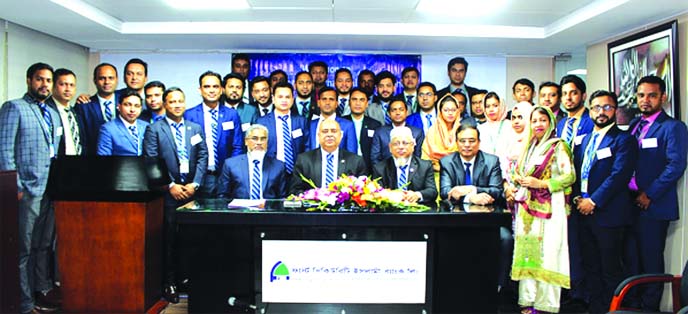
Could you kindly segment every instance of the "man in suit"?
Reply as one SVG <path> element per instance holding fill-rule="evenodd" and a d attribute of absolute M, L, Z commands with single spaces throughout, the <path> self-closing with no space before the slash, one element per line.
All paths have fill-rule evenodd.
<path fill-rule="evenodd" d="M 390 141 L 390 133 L 393 128 L 405 126 L 409 127 L 411 130 L 415 141 L 414 156 L 421 157 L 421 149 L 424 138 L 423 131 L 415 127 L 406 124 L 407 108 L 405 102 L 399 99 L 394 99 L 388 107 L 389 113 L 387 115 L 391 117 L 392 125 L 384 125 L 377 128 L 374 134 L 371 150 L 371 161 L 373 165 L 391 156 L 390 152 L 388 148 Z"/>
<path fill-rule="evenodd" d="M 669 222 L 679 219 L 679 205 L 677 191 L 677 184 L 686 169 L 687 144 L 688 132 L 684 123 L 667 115 L 662 109 L 667 100 L 666 84 L 661 78 L 654 76 L 645 76 L 639 81 L 636 88 L 637 105 L 642 115 L 630 122 L 629 129 L 639 145 L 638 157 L 634 166 L 635 174 L 629 185 L 633 195 L 635 204 L 639 210 L 639 214 L 632 228 L 637 250 L 630 255 L 639 258 L 638 269 L 639 273 L 664 273 L 664 251 Z M 641 308 L 646 311 L 658 311 L 663 289 L 663 284 L 651 284 L 643 288 L 641 298 Z"/>
<path fill-rule="evenodd" d="M 153 123 L 166 117 L 165 110 L 163 104 L 162 96 L 165 90 L 165 86 L 162 82 L 158 81 L 151 81 L 145 85 L 144 89 L 145 101 L 145 110 L 143 110 L 139 118 L 140 119 L 149 123 Z"/>
<path fill-rule="evenodd" d="M 269 76 L 270 84 L 270 88 L 273 89 L 276 84 L 282 82 L 288 82 L 286 72 L 280 69 L 275 69 L 277 70 L 272 71 Z"/>
<path fill-rule="evenodd" d="M 38 313 L 35 308 L 42 310 L 57 310 L 56 304 L 44 302 L 46 294 L 54 287 L 50 275 L 50 253 L 54 235 L 54 212 L 46 191 L 50 164 L 57 154 L 57 148 L 63 133 L 59 113 L 45 104 L 53 87 L 53 68 L 45 63 L 36 63 L 29 67 L 26 74 L 27 93 L 21 98 L 8 101 L 0 107 L 0 171 L 17 171 L 18 205 L 18 227 L 20 306 L 21 313 Z"/>
<path fill-rule="evenodd" d="M 448 62 L 447 67 L 448 75 L 450 82 L 448 86 L 442 89 L 437 92 L 438 99 L 440 99 L 445 95 L 453 92 L 458 89 L 462 90 L 466 96 L 467 94 L 470 99 L 478 90 L 465 84 L 465 79 L 467 74 L 468 68 L 468 62 L 462 57 L 455 57 Z"/>
<path fill-rule="evenodd" d="M 250 125 L 254 124 L 258 117 L 258 115 L 256 107 L 249 105 L 243 101 L 244 81 L 237 73 L 228 73 L 223 79 L 225 106 L 236 110 L 241 121 L 241 131 L 245 132 Z"/>
<path fill-rule="evenodd" d="M 314 86 L 314 93 L 316 96 L 316 101 L 319 96 L 322 88 L 327 86 L 328 73 L 328 66 L 325 62 L 321 61 L 316 61 L 309 63 L 308 68 L 309 73 L 310 73 L 313 80 Z"/>
<path fill-rule="evenodd" d="M 184 119 L 185 103 L 185 96 L 182 90 L 176 87 L 171 87 L 164 92 L 163 97 L 166 113 L 166 118 L 148 126 L 144 136 L 144 156 L 162 158 L 167 166 L 171 181 L 168 185 L 168 190 L 164 198 L 163 251 L 164 251 L 163 296 L 172 303 L 179 303 L 179 297 L 176 285 L 177 275 L 176 268 L 177 264 L 176 243 L 176 208 L 194 199 L 196 192 L 202 183 L 207 169 L 208 157 L 208 152 L 204 137 L 203 129 L 200 125 Z"/>
<path fill-rule="evenodd" d="M 75 74 L 70 70 L 61 68 L 54 71 L 54 86 L 52 92 L 52 96 L 45 101 L 46 104 L 58 112 L 63 128 L 63 139 L 58 149 L 58 155 L 68 155 L 73 156 L 82 154 L 81 133 L 84 131 L 79 123 L 73 106 L 69 103 L 75 95 L 77 82 Z"/>
<path fill-rule="evenodd" d="M 475 118 L 477 123 L 480 124 L 484 123 L 486 120 L 485 114 L 483 108 L 483 100 L 486 95 L 488 91 L 483 89 L 479 89 L 474 92 L 474 94 L 470 96 L 471 102 L 471 116 Z"/>
<path fill-rule="evenodd" d="M 306 121 L 311 121 L 314 117 L 317 118 L 320 113 L 317 103 L 314 91 L 314 86 L 312 77 L 310 73 L 305 71 L 301 71 L 296 74 L 294 79 L 296 92 L 295 104 L 292 108 L 292 115 L 300 115 L 306 119 Z"/>
<path fill-rule="evenodd" d="M 373 102 L 369 103 L 369 106 L 366 112 L 366 115 L 379 121 L 383 125 L 388 125 L 393 124 L 388 114 L 388 108 L 394 97 L 397 79 L 390 71 L 381 71 L 375 78 L 375 83 L 377 94 Z"/>
<path fill-rule="evenodd" d="M 559 85 L 551 81 L 547 81 L 540 84 L 538 94 L 538 101 L 539 105 L 549 107 L 555 115 L 557 124 L 562 120 L 566 118 L 567 114 L 560 108 L 561 90 Z"/>
<path fill-rule="evenodd" d="M 401 77 L 401 81 L 404 88 L 403 93 L 397 96 L 401 99 L 407 104 L 409 114 L 414 114 L 418 112 L 418 108 L 419 100 L 417 92 L 419 81 L 420 74 L 417 68 L 413 67 L 407 67 L 402 70 Z"/>
<path fill-rule="evenodd" d="M 459 113 L 459 120 L 461 125 L 467 124 L 477 126 L 477 120 L 468 114 L 468 110 L 466 110 L 467 105 L 468 101 L 467 100 L 467 96 L 460 90 L 453 92 L 452 95 L 457 101 L 457 106 L 458 106 L 457 110 Z"/>
<path fill-rule="evenodd" d="M 218 198 L 259 199 L 277 199 L 286 197 L 286 174 L 284 163 L 271 157 L 265 156 L 268 145 L 268 130 L 264 125 L 256 124 L 249 127 L 245 133 L 245 142 L 247 149 L 247 153 L 227 159 L 224 163 L 221 176 L 218 185 Z"/>
<path fill-rule="evenodd" d="M 241 121 L 236 111 L 220 105 L 220 99 L 222 95 L 222 80 L 217 72 L 207 71 L 199 76 L 199 91 L 203 99 L 202 103 L 184 112 L 184 119 L 197 124 L 202 127 L 208 154 L 207 168 L 198 196 L 208 198 L 217 195 L 217 179 L 222 168 L 222 162 L 226 159 L 243 153 L 243 133 L 241 129 Z"/>
<path fill-rule="evenodd" d="M 411 130 L 407 127 L 399 127 L 393 129 L 390 133 L 391 140 L 389 144 L 389 149 L 392 156 L 376 164 L 373 168 L 372 174 L 373 178 L 381 178 L 380 184 L 385 188 L 396 189 L 400 189 L 404 191 L 404 200 L 415 203 L 420 202 L 429 205 L 434 204 L 438 194 L 434 178 L 434 173 L 431 162 L 426 160 L 422 160 L 418 157 L 413 155 L 414 148 L 416 144 Z"/>
<path fill-rule="evenodd" d="M 426 135 L 429 128 L 436 122 L 437 114 L 436 104 L 437 100 L 436 92 L 436 88 L 434 84 L 429 82 L 424 82 L 419 85 L 417 95 L 419 112 L 409 115 L 406 121 L 407 125 L 423 130 L 424 137 Z"/>
<path fill-rule="evenodd" d="M 145 98 L 144 89 L 147 82 L 147 74 L 148 66 L 146 62 L 138 58 L 132 58 L 125 63 L 124 74 L 124 78 L 126 87 L 118 90 L 116 92 L 118 99 L 121 95 L 126 89 L 130 89 L 134 90 L 139 94 L 141 98 Z"/>
<path fill-rule="evenodd" d="M 249 104 L 254 103 L 250 96 L 251 92 L 250 87 L 249 77 L 250 73 L 250 58 L 248 54 L 242 53 L 232 54 L 231 69 L 231 73 L 236 73 L 241 77 L 243 84 L 242 102 L 245 104 Z"/>
<path fill-rule="evenodd" d="M 590 115 L 595 125 L 592 133 L 584 137 L 579 145 L 574 146 L 574 162 L 577 178 L 573 194 L 574 209 L 571 214 L 577 216 L 583 265 L 586 276 L 587 288 L 590 298 L 589 313 L 607 313 L 614 290 L 623 278 L 623 262 L 624 234 L 627 226 L 631 223 L 636 214 L 636 210 L 632 208 L 631 198 L 627 192 L 627 184 L 633 173 L 634 161 L 637 157 L 637 146 L 631 135 L 618 129 L 615 123 L 615 115 L 618 104 L 616 94 L 599 89 L 590 96 Z"/>
<path fill-rule="evenodd" d="M 273 92 L 273 101 L 275 106 L 275 110 L 267 115 L 258 119 L 257 123 L 265 126 L 268 130 L 268 143 L 266 156 L 274 158 L 285 163 L 285 167 L 288 174 L 292 174 L 295 161 L 298 155 L 306 150 L 306 145 L 309 133 L 306 119 L 300 116 L 291 114 L 291 110 L 293 103 L 293 86 L 288 83 L 277 83 Z"/>
<path fill-rule="evenodd" d="M 251 82 L 251 96 L 254 101 L 252 105 L 256 108 L 258 113 L 257 117 L 264 117 L 273 110 L 273 105 L 271 102 L 272 98 L 270 84 L 268 78 L 263 76 L 256 76 Z"/>
<path fill-rule="evenodd" d="M 318 141 L 320 142 L 319 148 L 305 152 L 298 155 L 290 183 L 289 194 L 299 194 L 310 188 L 307 183 L 302 180 L 302 177 L 311 179 L 317 187 L 325 187 L 344 174 L 354 176 L 359 176 L 368 174 L 364 160 L 355 154 L 340 148 L 340 142 L 343 136 L 341 129 L 338 122 L 334 120 L 328 119 L 319 124 L 317 132 Z"/>
<path fill-rule="evenodd" d="M 317 100 L 320 111 L 320 115 L 319 119 L 313 119 L 309 122 L 310 124 L 309 135 L 306 149 L 311 150 L 316 148 L 320 145 L 317 136 L 318 125 L 322 123 L 325 120 L 336 120 L 340 126 L 341 130 L 343 134 L 343 138 L 340 142 L 340 147 L 350 152 L 355 153 L 358 151 L 358 146 L 355 128 L 352 122 L 339 116 L 336 114 L 337 106 L 337 93 L 332 87 L 323 87 Z"/>
<path fill-rule="evenodd" d="M 448 155 L 440 160 L 440 197 L 453 203 L 469 203 L 481 205 L 492 204 L 501 197 L 503 191 L 501 170 L 497 156 L 480 151 L 479 132 L 475 126 L 461 125 L 457 131 L 456 137 L 459 151 Z"/>
<path fill-rule="evenodd" d="M 353 122 L 358 145 L 357 155 L 362 156 L 369 170 L 372 170 L 372 164 L 370 156 L 372 141 L 375 131 L 381 125 L 378 121 L 364 115 L 365 111 L 368 106 L 368 99 L 365 91 L 357 87 L 352 89 L 350 99 L 351 115 L 342 117 Z"/>
<path fill-rule="evenodd" d="M 97 154 L 103 156 L 138 156 L 142 155 L 143 149 L 143 141 L 145 130 L 149 123 L 138 119 L 142 109 L 142 100 L 137 91 L 128 89 L 120 93 L 121 103 L 117 105 L 118 117 L 111 121 L 106 123 L 101 127 L 99 136 Z"/>
<path fill-rule="evenodd" d="M 353 79 L 352 74 L 350 70 L 346 68 L 339 68 L 335 73 L 335 83 L 334 83 L 337 94 L 337 108 L 336 112 L 338 116 L 343 116 L 351 114 L 350 102 L 350 94 L 353 84 Z"/>
<path fill-rule="evenodd" d="M 116 67 L 107 63 L 100 63 L 94 70 L 94 74 L 93 81 L 96 87 L 97 91 L 96 95 L 91 96 L 89 102 L 83 103 L 78 103 L 75 107 L 75 111 L 80 125 L 82 125 L 84 133 L 80 133 L 82 142 L 82 150 L 87 155 L 96 155 L 97 149 L 97 144 L 100 128 L 105 122 L 112 121 L 116 115 L 116 105 L 119 101 L 115 94 L 118 79 Z"/>
<path fill-rule="evenodd" d="M 367 69 L 365 69 L 360 71 L 357 77 L 357 87 L 361 88 L 367 94 L 369 102 L 370 102 L 374 92 L 375 86 L 375 73 Z"/>

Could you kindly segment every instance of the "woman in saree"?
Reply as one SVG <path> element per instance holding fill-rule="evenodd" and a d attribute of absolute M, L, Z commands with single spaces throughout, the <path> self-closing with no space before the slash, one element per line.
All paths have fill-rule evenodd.
<path fill-rule="evenodd" d="M 456 131 L 460 125 L 458 108 L 459 110 L 458 100 L 453 96 L 448 94 L 440 99 L 436 123 L 429 128 L 422 146 L 422 159 L 430 160 L 432 162 L 436 183 L 439 187 L 439 173 L 440 169 L 439 160 L 450 153 L 458 151 L 458 147 L 456 141 Z"/>
<path fill-rule="evenodd" d="M 506 106 L 495 92 L 488 92 L 483 99 L 483 108 L 487 122 L 478 125 L 478 129 L 480 133 L 480 150 L 484 152 L 496 155 L 501 158 L 505 157 L 507 144 L 513 139 L 513 131 L 510 124 L 510 121 L 506 119 L 507 113 Z"/>
<path fill-rule="evenodd" d="M 511 181 L 513 185 L 505 191 L 507 200 L 515 205 L 514 235 L 515 239 L 511 278 L 519 282 L 519 304 L 522 308 L 521 313 L 558 313 L 560 306 L 560 288 L 570 288 L 569 263 L 567 229 L 567 216 L 570 211 L 568 199 L 575 176 L 570 149 L 563 141 L 555 137 L 555 123 L 556 119 L 549 108 L 539 106 L 534 108 L 530 116 L 530 129 L 524 151 L 517 163 Z"/>

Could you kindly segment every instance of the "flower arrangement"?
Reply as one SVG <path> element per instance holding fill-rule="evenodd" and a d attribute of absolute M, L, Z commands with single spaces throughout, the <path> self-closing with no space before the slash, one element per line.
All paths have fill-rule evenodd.
<path fill-rule="evenodd" d="M 302 201 L 307 209 L 307 211 L 330 211 L 337 212 L 341 211 L 362 212 L 420 212 L 430 210 L 429 206 L 403 201 L 403 191 L 399 190 L 393 190 L 382 188 L 377 181 L 365 176 L 358 177 L 342 175 L 340 178 L 330 183 L 327 187 L 319 188 L 315 185 L 313 181 L 302 176 L 300 177 L 313 188 L 298 195 L 292 195 L 287 199 L 292 200 Z"/>

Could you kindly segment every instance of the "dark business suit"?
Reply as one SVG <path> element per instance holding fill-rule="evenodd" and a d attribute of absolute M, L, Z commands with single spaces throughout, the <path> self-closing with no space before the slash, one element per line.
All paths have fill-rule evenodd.
<path fill-rule="evenodd" d="M 292 149 L 295 161 L 297 156 L 305 151 L 306 151 L 306 144 L 309 133 L 309 129 L 307 126 L 307 121 L 301 116 L 290 115 L 291 125 Z M 275 112 L 273 111 L 263 117 L 259 118 L 256 123 L 265 126 L 268 130 L 268 139 L 266 156 L 276 158 L 277 152 L 277 136 L 282 136 L 282 130 L 276 130 Z"/>
<path fill-rule="evenodd" d="M 53 97 L 49 97 L 45 102 L 48 106 L 54 109 L 58 114 L 63 126 L 63 132 L 63 136 L 59 144 L 58 151 L 58 156 L 62 156 L 66 155 L 66 145 L 65 141 L 67 140 L 64 135 L 66 135 L 65 130 L 70 127 L 68 123 L 63 122 L 60 114 L 59 116 L 59 110 L 55 101 Z M 71 110 L 74 118 L 77 123 L 77 126 L 79 134 L 79 140 L 83 148 L 83 139 L 81 135 L 84 131 L 83 125 L 81 123 L 76 113 L 74 105 L 73 107 L 72 105 Z M 84 154 L 83 150 L 81 154 Z"/>
<path fill-rule="evenodd" d="M 467 98 L 467 106 L 470 106 L 470 100 L 472 96 L 476 93 L 477 93 L 478 89 L 464 84 L 465 89 L 468 93 Z M 437 97 L 438 101 L 440 99 L 447 94 L 451 93 L 455 90 L 450 90 L 451 86 L 451 84 L 436 92 Z"/>
<path fill-rule="evenodd" d="M 289 194 L 298 194 L 311 188 L 310 186 L 301 179 L 301 176 L 311 179 L 319 188 L 322 182 L 322 170 L 325 165 L 322 164 L 322 157 L 321 148 L 311 150 L 298 155 L 290 183 Z M 338 168 L 335 180 L 343 174 L 351 176 L 359 176 L 368 174 L 363 158 L 353 153 L 347 151 L 340 148 L 338 151 Z"/>
<path fill-rule="evenodd" d="M 244 131 L 250 125 L 254 124 L 259 116 L 257 110 L 255 106 L 249 105 L 241 101 L 237 105 L 235 110 L 238 114 L 241 121 L 241 126 L 242 126 L 241 130 Z M 225 104 L 226 107 L 230 108 L 226 102 Z M 246 125 L 246 127 L 243 126 Z"/>
<path fill-rule="evenodd" d="M 154 118 L 153 116 L 153 112 L 147 109 L 145 111 L 144 109 L 138 119 L 141 120 L 142 120 L 150 124 L 151 124 L 158 121 L 156 120 L 162 119 L 165 117 L 165 113 L 164 112 L 161 116 Z"/>
<path fill-rule="evenodd" d="M 298 115 L 303 117 L 307 120 L 305 121 L 311 121 L 315 115 L 316 119 L 320 114 L 320 110 L 317 104 L 316 98 L 314 94 L 309 99 L 309 101 L 307 105 L 309 109 L 307 114 L 305 117 L 302 113 L 304 112 L 299 112 L 299 110 L 297 104 L 300 101 L 296 98 L 294 99 L 294 103 L 291 109 L 292 115 Z"/>
<path fill-rule="evenodd" d="M 574 162 L 577 178 L 572 197 L 590 197 L 596 207 L 591 215 L 583 215 L 574 207 L 571 214 L 578 218 L 578 228 L 586 286 L 590 299 L 590 313 L 605 313 L 608 309 L 614 289 L 623 279 L 622 261 L 624 244 L 624 232 L 637 213 L 627 190 L 627 185 L 632 175 L 637 152 L 637 146 L 632 136 L 613 125 L 599 143 L 591 158 L 586 196 L 581 193 L 582 171 L 586 151 L 594 133 L 585 135 L 580 144 L 574 146 Z"/>
<path fill-rule="evenodd" d="M 143 151 L 143 143 L 145 131 L 149 123 L 141 120 L 136 120 L 136 129 L 138 136 L 138 142 L 135 142 L 130 130 L 125 125 L 119 117 L 102 125 L 98 141 L 97 154 L 103 156 L 140 156 Z"/>
<path fill-rule="evenodd" d="M 184 139 L 189 161 L 189 172 L 184 179 L 180 175 L 180 167 L 175 137 L 166 118 L 146 127 L 144 138 L 144 156 L 150 157 L 161 158 L 165 161 L 172 182 L 184 185 L 191 183 L 202 184 L 207 167 L 208 153 L 201 126 L 190 121 L 184 121 L 185 134 Z M 175 251 L 176 241 L 176 217 L 175 212 L 177 207 L 193 199 L 194 197 L 179 201 L 174 200 L 169 192 L 164 197 L 164 221 L 165 267 L 164 279 L 166 285 L 175 284 L 176 262 L 177 256 Z M 196 139 L 194 145 L 190 144 L 192 138 Z"/>
<path fill-rule="evenodd" d="M 340 143 L 340 149 L 344 149 L 348 151 L 353 153 L 357 153 L 358 147 L 357 138 L 355 132 L 355 128 L 352 121 L 336 116 L 335 119 L 339 124 L 343 136 Z M 307 150 L 311 150 L 317 148 L 319 144 L 317 137 L 317 130 L 320 119 L 315 119 L 310 121 L 310 131 L 309 138 L 307 146 Z"/>
<path fill-rule="evenodd" d="M 371 150 L 371 162 L 374 164 L 386 159 L 391 156 L 389 148 L 390 138 L 390 133 L 393 128 L 393 125 L 384 125 L 376 129 L 373 139 Z M 405 124 L 411 131 L 416 143 L 414 150 L 414 156 L 420 157 L 422 152 L 421 148 L 424 140 L 423 130 Z"/>
<path fill-rule="evenodd" d="M 411 161 L 409 169 L 407 182 L 409 183 L 407 190 L 411 191 L 420 192 L 422 196 L 422 203 L 427 204 L 431 204 L 435 203 L 438 194 L 434 178 L 434 173 L 431 161 L 423 160 L 415 156 L 411 156 Z M 381 178 L 379 182 L 383 188 L 398 189 L 398 184 L 397 169 L 393 157 L 391 157 L 374 165 L 372 175 L 373 179 Z"/>
<path fill-rule="evenodd" d="M 637 251 L 634 255 L 639 257 L 640 273 L 664 273 L 664 250 L 669 222 L 679 218 L 679 204 L 677 190 L 677 184 L 686 169 L 687 144 L 688 132 L 684 122 L 669 117 L 665 112 L 661 112 L 654 122 L 650 126 L 639 147 L 637 159 L 635 165 L 635 177 L 639 192 L 645 192 L 651 201 L 647 210 L 640 210 L 638 217 L 633 226 L 634 237 L 637 242 Z M 641 300 L 643 310 L 657 310 L 660 302 L 663 286 L 659 284 L 645 287 Z M 639 117 L 630 122 L 629 130 L 633 131 L 640 121 Z M 649 143 L 656 140 L 656 145 Z"/>
<path fill-rule="evenodd" d="M 224 198 L 250 199 L 251 166 L 248 161 L 248 156 L 245 154 L 244 154 L 227 159 L 224 163 L 218 186 L 218 197 Z M 284 167 L 284 163 L 273 158 L 265 156 L 263 160 L 262 165 L 262 198 L 267 199 L 277 199 L 286 197 L 286 171 Z"/>
<path fill-rule="evenodd" d="M 54 231 L 54 213 L 47 194 L 45 194 L 51 162 L 50 151 L 51 143 L 55 154 L 61 139 L 62 127 L 59 112 L 47 106 L 53 128 L 52 134 L 47 126 L 37 100 L 33 99 L 28 93 L 21 98 L 8 101 L 0 107 L 0 170 L 5 171 L 16 170 L 18 192 L 23 194 L 18 203 L 18 265 L 8 265 L 8 267 L 19 267 L 20 307 L 20 311 L 24 312 L 33 310 L 33 292 L 51 289 L 53 285 L 50 276 L 50 255 Z"/>
<path fill-rule="evenodd" d="M 79 122 L 83 129 L 83 133 L 80 133 L 82 142 L 82 150 L 85 155 L 97 155 L 97 143 L 100 130 L 100 127 L 106 122 L 97 95 L 93 95 L 88 103 L 76 104 L 74 109 Z M 113 119 L 118 117 L 119 113 L 115 108 L 119 101 L 119 99 L 116 94 L 113 99 L 114 103 L 113 110 Z"/>
<path fill-rule="evenodd" d="M 471 176 L 472 185 L 476 187 L 478 193 L 487 193 L 497 201 L 502 197 L 503 187 L 499 160 L 497 156 L 479 151 L 475 158 Z M 441 199 L 446 200 L 451 189 L 456 186 L 465 185 L 465 167 L 459 153 L 455 152 L 448 155 L 440 159 L 440 195 Z M 458 201 L 463 202 L 463 200 Z"/>
<path fill-rule="evenodd" d="M 375 130 L 382 125 L 376 120 L 366 116 L 364 116 L 362 121 L 361 130 L 357 137 L 358 141 L 357 142 L 362 154 L 362 156 L 370 172 L 373 166 L 370 155 L 371 153 L 372 142 L 374 135 Z M 351 115 L 343 117 L 343 118 L 353 122 Z M 355 131 L 355 124 L 354 129 Z"/>

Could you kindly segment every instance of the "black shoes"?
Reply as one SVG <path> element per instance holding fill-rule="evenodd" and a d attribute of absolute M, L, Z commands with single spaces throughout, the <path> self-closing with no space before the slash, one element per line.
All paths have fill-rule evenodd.
<path fill-rule="evenodd" d="M 163 298 L 167 300 L 169 302 L 174 304 L 179 303 L 179 294 L 176 286 L 172 284 L 168 285 L 166 285 L 163 290 Z"/>

